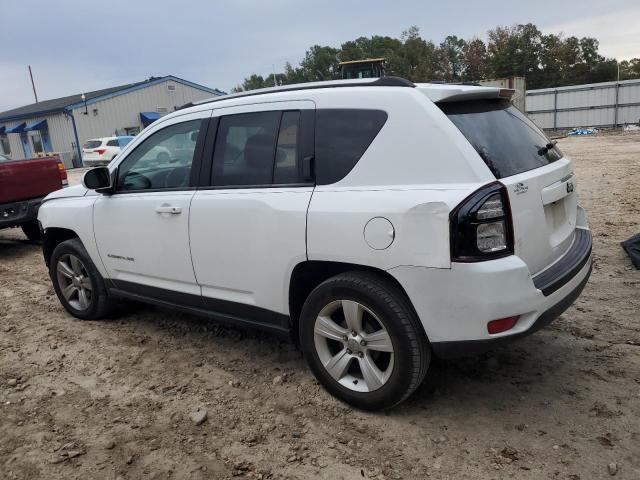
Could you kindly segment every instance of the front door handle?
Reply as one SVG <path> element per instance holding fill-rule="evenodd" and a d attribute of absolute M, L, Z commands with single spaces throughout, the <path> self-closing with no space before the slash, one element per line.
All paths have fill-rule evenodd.
<path fill-rule="evenodd" d="M 181 207 L 167 205 L 163 205 L 156 208 L 155 212 L 159 214 L 167 213 L 172 214 L 179 214 L 183 211 Z"/>

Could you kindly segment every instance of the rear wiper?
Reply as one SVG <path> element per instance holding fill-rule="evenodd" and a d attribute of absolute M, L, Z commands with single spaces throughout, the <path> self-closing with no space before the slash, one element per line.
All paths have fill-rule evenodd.
<path fill-rule="evenodd" d="M 538 150 L 538 155 L 542 156 L 547 154 L 550 150 L 554 148 L 558 141 L 554 140 L 548 143 L 543 147 Z"/>

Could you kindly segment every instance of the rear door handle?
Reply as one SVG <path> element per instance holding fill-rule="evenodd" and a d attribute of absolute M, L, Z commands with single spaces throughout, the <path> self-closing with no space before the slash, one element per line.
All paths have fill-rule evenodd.
<path fill-rule="evenodd" d="M 183 211 L 181 207 L 167 205 L 163 205 L 156 208 L 155 212 L 159 214 L 167 213 L 172 214 L 179 214 Z"/>

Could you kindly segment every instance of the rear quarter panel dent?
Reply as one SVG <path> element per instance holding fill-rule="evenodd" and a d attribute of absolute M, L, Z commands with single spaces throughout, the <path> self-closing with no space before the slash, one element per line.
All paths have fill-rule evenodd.
<path fill-rule="evenodd" d="M 447 190 L 324 190 L 317 188 L 313 195 L 309 209 L 307 246 L 309 260 L 338 261 L 369 266 L 386 270 L 401 265 L 408 265 L 438 268 L 450 268 L 449 225 L 449 211 L 478 186 L 469 184 L 465 189 Z M 386 250 L 374 250 L 366 243 L 363 231 L 368 221 L 375 217 L 384 217 L 392 223 L 395 231 L 394 241 Z"/>

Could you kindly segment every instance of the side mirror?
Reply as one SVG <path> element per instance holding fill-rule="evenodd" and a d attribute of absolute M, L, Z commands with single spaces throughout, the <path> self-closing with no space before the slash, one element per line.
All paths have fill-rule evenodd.
<path fill-rule="evenodd" d="M 82 181 L 83 186 L 88 189 L 103 193 L 109 192 L 112 188 L 112 181 L 110 172 L 107 167 L 96 167 L 85 172 Z"/>

